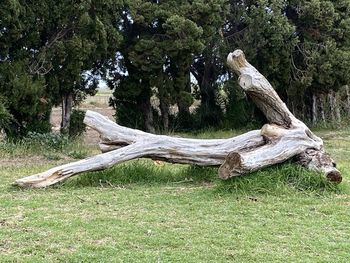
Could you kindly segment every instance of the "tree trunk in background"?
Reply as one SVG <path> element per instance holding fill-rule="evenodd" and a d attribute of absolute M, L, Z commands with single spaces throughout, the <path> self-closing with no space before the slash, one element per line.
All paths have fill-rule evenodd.
<path fill-rule="evenodd" d="M 72 93 L 70 93 L 65 95 L 64 95 L 62 99 L 62 115 L 61 128 L 61 132 L 66 134 L 69 130 L 70 120 L 72 111 L 73 103 L 73 97 Z"/>
<path fill-rule="evenodd" d="M 214 125 L 214 126 L 218 124 L 220 116 L 218 116 L 220 113 L 219 109 L 220 109 L 216 102 L 215 89 L 216 88 L 212 85 L 215 85 L 215 80 L 213 80 L 213 73 L 214 67 L 213 65 L 209 65 L 205 67 L 204 73 L 200 87 L 201 100 L 202 114 L 204 119 L 203 121 L 209 125 Z"/>
<path fill-rule="evenodd" d="M 177 102 L 179 114 L 189 115 L 190 114 L 190 110 L 191 102 L 189 102 L 189 99 L 193 99 L 191 98 L 186 96 L 187 94 L 191 94 L 190 72 L 188 71 L 187 71 L 183 74 L 185 74 L 185 78 L 186 80 L 184 84 L 184 86 L 180 91 L 178 95 Z"/>
<path fill-rule="evenodd" d="M 184 116 L 187 120 L 190 113 L 190 107 L 193 101 L 191 94 L 190 67 L 192 63 L 192 57 L 185 53 L 181 51 L 175 56 L 170 59 L 171 63 L 170 62 L 169 72 L 171 72 L 173 83 L 174 93 L 175 97 L 175 101 L 178 107 L 178 116 L 180 116 Z M 181 123 L 181 117 L 179 119 Z"/>
<path fill-rule="evenodd" d="M 336 122 L 339 124 L 341 121 L 340 106 L 338 103 L 338 93 L 334 91 L 332 91 L 333 93 L 333 100 L 335 111 Z"/>
<path fill-rule="evenodd" d="M 201 100 L 201 105 L 202 105 L 207 109 L 210 111 L 211 109 L 215 109 L 216 105 L 215 98 L 215 92 L 213 88 L 210 83 L 206 82 L 209 80 L 204 79 L 202 84 L 200 88 Z"/>
<path fill-rule="evenodd" d="M 350 96 L 349 89 L 349 85 L 345 85 L 346 99 L 346 114 L 349 118 L 350 116 Z"/>
<path fill-rule="evenodd" d="M 180 97 L 177 101 L 178 110 L 179 114 L 183 116 L 184 115 L 190 115 L 190 111 L 188 103 L 181 98 Z"/>
<path fill-rule="evenodd" d="M 315 124 L 316 124 L 318 120 L 317 115 L 317 97 L 313 92 L 312 97 L 312 123 Z"/>
<path fill-rule="evenodd" d="M 141 108 L 144 114 L 144 119 L 145 117 L 144 123 L 146 131 L 151 133 L 155 133 L 155 131 L 153 119 L 153 114 L 152 107 L 150 101 L 150 99 L 148 99 L 141 102 Z"/>
<path fill-rule="evenodd" d="M 168 99 L 164 97 L 160 97 L 159 99 L 160 101 L 160 105 L 159 105 L 161 113 L 162 125 L 165 132 L 167 132 L 169 129 L 169 106 Z"/>
<path fill-rule="evenodd" d="M 293 115 L 296 115 L 294 104 L 293 100 L 291 103 L 291 111 Z"/>
<path fill-rule="evenodd" d="M 201 113 L 202 121 L 208 125 L 217 125 L 219 120 L 220 116 L 216 116 L 220 113 L 220 108 L 216 102 L 216 94 L 215 81 L 218 76 L 217 70 L 218 72 L 217 66 L 215 63 L 215 56 L 211 53 L 205 53 L 202 57 L 198 58 L 191 67 L 191 72 L 197 81 L 199 87 L 201 99 Z"/>
<path fill-rule="evenodd" d="M 332 123 L 335 123 L 336 119 L 335 115 L 335 111 L 334 98 L 333 93 L 334 92 L 330 91 L 328 93 L 328 98 L 330 113 L 330 118 Z"/>
<path fill-rule="evenodd" d="M 322 122 L 324 123 L 326 122 L 325 117 L 324 104 L 325 106 L 325 96 L 322 94 L 320 94 L 318 98 L 319 101 L 320 115 Z"/>

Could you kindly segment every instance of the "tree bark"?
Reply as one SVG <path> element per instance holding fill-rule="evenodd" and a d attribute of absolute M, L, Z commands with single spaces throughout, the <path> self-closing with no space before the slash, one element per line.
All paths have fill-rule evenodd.
<path fill-rule="evenodd" d="M 167 132 L 169 129 L 169 107 L 168 98 L 164 97 L 160 97 L 160 106 L 159 104 L 161 115 L 162 125 L 165 132 Z"/>
<path fill-rule="evenodd" d="M 65 95 L 64 95 L 62 99 L 62 115 L 61 128 L 61 132 L 64 133 L 68 133 L 70 122 L 72 112 L 73 102 L 73 97 L 72 93 L 70 93 Z"/>
<path fill-rule="evenodd" d="M 200 105 L 202 122 L 203 122 L 209 125 L 217 125 L 219 117 L 217 116 L 221 110 L 219 106 L 216 101 L 216 87 L 215 82 L 218 76 L 218 70 L 215 63 L 215 55 L 205 52 L 201 57 L 197 58 L 191 67 L 191 72 L 197 81 L 199 86 L 201 103 Z"/>
<path fill-rule="evenodd" d="M 312 123 L 315 124 L 316 124 L 318 120 L 317 115 L 317 98 L 315 94 L 312 94 Z"/>
<path fill-rule="evenodd" d="M 121 126 L 98 113 L 91 111 L 87 111 L 85 116 L 84 123 L 100 133 L 100 148 L 103 153 L 86 159 L 63 165 L 53 168 L 45 172 L 34 175 L 17 180 L 16 184 L 23 187 L 45 187 L 62 181 L 76 174 L 89 171 L 95 171 L 107 168 L 119 163 L 132 159 L 145 157 L 174 163 L 191 164 L 202 166 L 218 166 L 223 163 L 225 158 L 232 150 L 240 152 L 252 148 L 256 148 L 265 144 L 264 138 L 260 134 L 259 130 L 252 131 L 236 137 L 228 139 L 211 139 L 207 140 L 180 138 L 168 136 L 151 134 L 142 131 Z"/>
<path fill-rule="evenodd" d="M 324 107 L 325 103 L 325 97 L 324 95 L 320 95 L 319 97 L 319 101 L 320 113 L 322 122 L 324 123 L 326 122 L 325 115 Z"/>
<path fill-rule="evenodd" d="M 336 169 L 334 161 L 324 152 L 322 140 L 311 132 L 308 127 L 291 113 L 265 78 L 251 65 L 247 62 L 241 49 L 228 55 L 228 64 L 239 76 L 239 84 L 265 115 L 269 122 L 259 130 L 251 131 L 242 135 L 228 139 L 206 140 L 176 138 L 168 136 L 151 134 L 120 126 L 95 112 L 88 111 L 83 122 L 100 133 L 100 147 L 103 153 L 83 160 L 56 167 L 44 172 L 17 180 L 16 184 L 23 187 L 45 187 L 62 181 L 76 174 L 88 171 L 94 171 L 104 169 L 118 163 L 137 158 L 144 157 L 176 163 L 191 164 L 206 166 L 220 166 L 219 171 L 220 178 L 225 179 L 235 176 L 246 174 L 271 165 L 283 162 L 296 156 L 300 163 L 310 169 L 321 171 L 332 181 L 340 182 L 342 178 L 340 172 Z"/>
<path fill-rule="evenodd" d="M 145 123 L 145 127 L 146 131 L 151 133 L 155 133 L 154 123 L 153 121 L 153 117 L 152 106 L 150 102 L 150 99 L 148 99 L 142 102 L 141 103 L 141 107 L 144 113 Z"/>
<path fill-rule="evenodd" d="M 309 128 L 292 114 L 263 75 L 262 75 L 251 65 L 246 60 L 244 54 L 241 50 L 237 50 L 228 55 L 228 64 L 232 70 L 239 75 L 239 84 L 243 89 L 252 99 L 258 107 L 264 114 L 269 122 L 276 125 L 279 128 L 273 129 L 269 126 L 266 132 L 262 128 L 262 134 L 271 145 L 279 144 L 281 140 L 286 140 L 290 136 L 296 136 L 292 134 L 298 130 L 297 143 L 294 147 L 299 147 L 300 153 L 293 153 L 300 161 L 303 165 L 310 169 L 314 169 L 324 172 L 329 179 L 335 181 L 340 182 L 342 179 L 340 172 L 336 169 L 336 163 L 324 152 L 323 141 L 309 130 Z M 248 162 L 250 158 L 244 158 L 243 154 L 231 152 L 227 157 L 220 169 L 222 169 L 223 177 L 230 177 L 239 174 L 243 171 L 251 170 L 260 169 L 260 166 L 245 165 L 244 160 Z M 285 142 L 286 146 L 282 152 L 276 152 L 275 157 L 282 153 L 289 156 L 291 148 L 289 143 Z M 265 135 L 270 133 L 270 137 Z M 265 151 L 260 153 L 263 155 Z M 254 154 L 249 154 L 254 157 Z M 237 158 L 238 155 L 242 157 Z"/>
<path fill-rule="evenodd" d="M 335 123 L 336 119 L 335 114 L 335 112 L 334 97 L 331 90 L 330 92 L 329 90 L 328 94 L 328 98 L 330 109 L 330 114 L 331 122 L 334 123 Z"/>
<path fill-rule="evenodd" d="M 346 111 L 349 118 L 350 115 L 350 96 L 349 89 L 349 85 L 345 85 L 346 99 Z"/>
<path fill-rule="evenodd" d="M 338 92 L 333 91 L 333 100 L 335 111 L 335 113 L 336 121 L 339 125 L 341 121 L 340 106 L 337 101 L 338 94 L 336 93 Z"/>

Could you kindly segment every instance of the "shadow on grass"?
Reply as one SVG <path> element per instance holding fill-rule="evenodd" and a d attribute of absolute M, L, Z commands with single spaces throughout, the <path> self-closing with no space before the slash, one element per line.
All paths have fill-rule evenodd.
<path fill-rule="evenodd" d="M 214 193 L 223 194 L 230 194 L 234 193 L 241 194 L 277 194 L 290 193 L 294 191 L 316 194 L 322 194 L 338 192 L 340 191 L 337 186 L 327 181 L 322 174 L 310 171 L 298 165 L 290 163 L 285 163 L 261 170 L 248 175 L 237 177 L 224 181 L 220 180 L 217 175 L 217 168 L 161 163 L 160 167 L 152 161 L 148 160 L 135 160 L 114 167 L 110 169 L 93 173 L 88 173 L 80 175 L 65 182 L 61 187 L 69 188 L 94 187 L 128 187 L 132 185 L 192 185 L 212 184 Z"/>
<path fill-rule="evenodd" d="M 139 185 L 190 184 L 199 184 L 213 182 L 217 176 L 217 168 L 192 166 L 188 165 L 170 164 L 162 162 L 158 164 L 150 160 L 135 160 L 118 165 L 106 170 L 90 173 L 81 174 L 69 180 L 62 185 L 65 187 L 84 187 L 88 186 L 95 187 L 112 187 L 138 184 Z"/>

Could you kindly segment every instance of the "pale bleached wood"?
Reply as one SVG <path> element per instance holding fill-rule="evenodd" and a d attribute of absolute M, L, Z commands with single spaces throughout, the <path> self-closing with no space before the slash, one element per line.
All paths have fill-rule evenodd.
<path fill-rule="evenodd" d="M 236 50 L 228 55 L 227 60 L 228 65 L 239 77 L 239 83 L 243 90 L 249 95 L 271 124 L 274 124 L 278 126 L 266 126 L 266 134 L 262 128 L 262 133 L 268 140 L 271 143 L 256 150 L 243 153 L 231 152 L 227 157 L 219 172 L 220 176 L 226 178 L 242 174 L 268 166 L 275 163 L 281 162 L 295 156 L 299 159 L 300 163 L 307 168 L 323 172 L 331 180 L 339 183 L 342 179 L 340 172 L 336 168 L 335 161 L 324 152 L 323 142 L 321 138 L 312 133 L 310 129 L 293 115 L 264 76 L 258 72 L 258 70 L 246 61 L 243 51 Z M 256 160 L 254 157 L 261 154 L 269 156 L 271 158 Z M 268 136 L 267 133 L 283 133 L 283 135 L 273 136 Z"/>
<path fill-rule="evenodd" d="M 311 148 L 319 150 L 322 148 L 322 144 L 313 140 L 310 137 L 306 136 L 304 131 L 300 129 L 287 129 L 272 125 L 267 124 L 262 128 L 261 133 L 268 142 L 263 146 L 244 152 L 233 151 L 227 156 L 223 165 L 219 169 L 219 174 L 220 178 L 225 179 L 236 176 L 249 173 L 271 165 L 283 162 L 295 156 L 304 152 L 308 149 Z"/>
<path fill-rule="evenodd" d="M 255 148 L 265 144 L 264 138 L 260 134 L 260 130 L 251 131 L 235 137 L 227 139 L 211 139 L 207 140 L 180 138 L 162 135 L 157 135 L 146 133 L 141 131 L 120 126 L 97 112 L 87 111 L 84 122 L 92 128 L 97 130 L 101 135 L 101 139 L 105 146 L 107 142 L 121 148 L 104 153 L 82 160 L 56 167 L 44 172 L 16 180 L 15 184 L 24 187 L 30 187 L 37 188 L 49 186 L 65 180 L 70 177 L 83 172 L 102 170 L 125 161 L 137 158 L 145 157 L 174 163 L 191 164 L 202 166 L 217 166 L 222 164 L 226 156 L 230 151 L 241 151 L 246 149 Z"/>
<path fill-rule="evenodd" d="M 144 141 L 157 141 L 164 144 L 164 147 L 170 146 L 176 147 L 181 150 L 190 151 L 192 156 L 192 151 L 203 151 L 207 153 L 209 149 L 213 149 L 213 153 L 220 152 L 226 153 L 233 149 L 243 149 L 249 147 L 256 147 L 264 143 L 259 130 L 251 131 L 242 135 L 227 139 L 198 139 L 175 137 L 163 135 L 158 135 L 147 133 L 142 131 L 121 126 L 102 115 L 96 112 L 87 110 L 84 120 L 86 125 L 95 130 L 100 134 L 100 142 L 99 144 L 102 152 L 106 152 L 120 148 L 133 143 Z"/>
<path fill-rule="evenodd" d="M 201 165 L 202 166 L 221 166 L 219 170 L 219 176 L 224 179 L 248 173 L 289 159 L 295 156 L 299 158 L 299 162 L 307 168 L 324 172 L 330 180 L 341 182 L 340 172 L 336 169 L 334 161 L 324 153 L 322 140 L 310 131 L 308 127 L 294 116 L 279 97 L 268 81 L 251 65 L 247 62 L 241 49 L 228 55 L 228 64 L 239 76 L 239 84 L 266 116 L 270 124 L 264 125 L 261 130 L 252 131 L 229 139 L 215 139 L 207 140 L 180 138 L 162 135 L 156 135 L 118 125 L 107 118 L 95 112 L 87 111 L 84 121 L 86 124 L 100 133 L 100 148 L 104 153 L 79 161 L 53 168 L 45 172 L 19 179 L 14 183 L 23 187 L 45 187 L 62 181 L 72 176 L 83 172 L 100 170 L 125 161 L 137 158 L 144 157 L 176 163 Z"/>

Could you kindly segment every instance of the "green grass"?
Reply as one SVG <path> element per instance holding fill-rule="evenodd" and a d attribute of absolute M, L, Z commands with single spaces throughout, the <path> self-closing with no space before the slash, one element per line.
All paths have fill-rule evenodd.
<path fill-rule="evenodd" d="M 42 152 L 34 154 L 36 150 L 23 150 L 23 145 L 15 147 L 9 156 L 8 149 L 0 148 L 0 155 L 5 159 L 9 157 L 20 160 L 21 154 L 27 153 L 30 157 L 24 162 L 3 162 L 0 174 L 0 262 L 286 262 L 349 262 L 350 252 L 350 226 L 349 222 L 350 208 L 350 152 L 350 131 L 329 132 L 320 130 L 319 134 L 325 139 L 327 148 L 337 159 L 344 178 L 343 182 L 337 186 L 328 183 L 322 176 L 290 163 L 279 165 L 246 176 L 224 181 L 217 179 L 217 169 L 168 164 L 157 166 L 150 160 L 138 160 L 119 165 L 106 171 L 84 174 L 73 178 L 60 185 L 45 189 L 22 190 L 10 185 L 16 178 L 42 171 L 60 163 L 82 157 L 81 151 L 89 155 L 96 151 L 78 144 L 77 152 L 69 157 L 72 148 L 53 151 L 46 149 L 46 154 L 56 154 L 63 157 L 59 159 L 46 159 Z M 202 134 L 197 137 L 229 137 L 234 131 L 211 134 Z M 38 155 L 38 160 L 31 158 Z"/>

